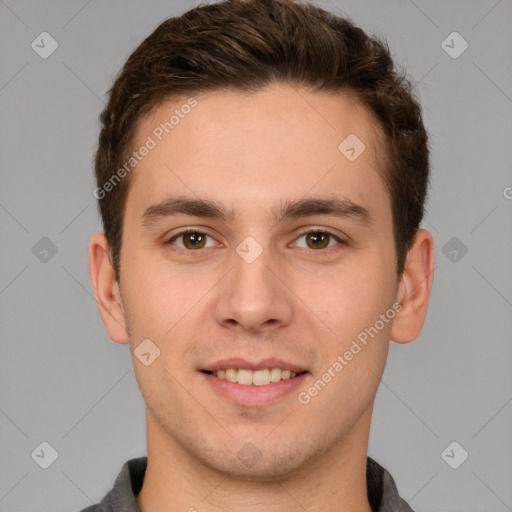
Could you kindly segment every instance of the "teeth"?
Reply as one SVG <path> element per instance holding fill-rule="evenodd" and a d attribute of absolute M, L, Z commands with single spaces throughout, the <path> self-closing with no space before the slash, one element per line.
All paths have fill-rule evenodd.
<path fill-rule="evenodd" d="M 252 374 L 254 373 L 251 370 L 241 369 L 237 371 L 237 381 L 239 384 L 246 385 L 251 385 L 253 380 Z"/>
<path fill-rule="evenodd" d="M 272 368 L 270 371 L 270 378 L 271 382 L 279 382 L 281 379 L 281 373 L 282 373 L 280 368 Z"/>
<path fill-rule="evenodd" d="M 230 368 L 225 370 L 219 370 L 213 373 L 215 376 L 221 379 L 225 379 L 233 383 L 237 383 L 243 385 L 254 385 L 259 386 L 277 382 L 295 377 L 298 374 L 287 369 L 283 370 L 279 368 L 263 369 L 255 371 L 244 369 L 238 369 Z"/>
<path fill-rule="evenodd" d="M 225 373 L 226 373 L 226 379 L 230 382 L 237 382 L 237 370 L 230 368 L 232 369 L 227 369 Z M 217 376 L 219 376 L 217 371 Z"/>
<path fill-rule="evenodd" d="M 270 383 L 270 371 L 267 369 L 264 369 L 253 372 L 251 372 L 252 374 L 252 384 L 258 386 L 262 385 L 266 385 Z"/>

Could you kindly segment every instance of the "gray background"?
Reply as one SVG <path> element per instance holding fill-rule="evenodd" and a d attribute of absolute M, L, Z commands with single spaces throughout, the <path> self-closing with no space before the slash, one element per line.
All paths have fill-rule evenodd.
<path fill-rule="evenodd" d="M 1 150 L 0 226 L 1 230 L 0 301 L 1 314 L 0 403 L 0 511 L 76 511 L 103 498 L 126 459 L 146 454 L 144 404 L 136 385 L 128 345 L 116 345 L 107 337 L 99 317 L 88 274 L 88 240 L 100 227 L 93 190 L 91 161 L 98 133 L 98 115 L 113 77 L 135 46 L 167 17 L 175 16 L 196 5 L 197 1 L 37 1 L 0 0 L 0 68 Z M 348 16 L 370 32 L 386 36 L 396 59 L 418 83 L 426 126 L 431 134 L 433 183 L 425 225 L 436 239 L 435 283 L 426 325 L 419 339 L 408 345 L 393 345 L 376 403 L 369 453 L 392 472 L 401 494 L 416 511 L 449 511 L 484 512 L 512 510 L 512 385 L 511 359 L 512 305 L 511 167 L 512 73 L 512 4 L 510 0 L 454 1 L 330 1 L 317 4 Z M 60 46 L 48 59 L 42 59 L 30 46 L 42 31 L 48 31 Z M 470 454 L 458 469 L 452 469 L 440 455 L 455 440 Z M 48 469 L 42 469 L 30 455 L 46 440 L 60 455 Z M 455 30 L 470 44 L 458 58 L 451 58 L 440 44 Z M 56 254 L 42 252 L 49 238 L 57 249 Z M 461 50 L 461 40 L 447 40 L 453 51 Z M 459 448 L 449 454 L 456 461 L 461 452 Z"/>

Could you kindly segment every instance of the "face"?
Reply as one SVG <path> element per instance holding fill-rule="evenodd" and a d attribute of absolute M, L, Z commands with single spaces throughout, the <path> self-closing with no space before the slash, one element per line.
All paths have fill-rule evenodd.
<path fill-rule="evenodd" d="M 317 94 L 277 84 L 252 95 L 223 91 L 195 97 L 197 102 L 167 134 L 157 130 L 183 102 L 167 102 L 139 123 L 133 147 L 139 148 L 151 137 L 156 144 L 133 170 L 126 206 L 121 257 L 120 286 L 124 319 L 133 353 L 143 340 L 151 339 L 149 362 L 158 347 L 159 356 L 146 366 L 134 355 L 135 374 L 147 407 L 149 436 L 211 468 L 248 478 L 264 480 L 301 471 L 330 450 L 335 451 L 367 436 L 373 401 L 386 360 L 398 287 L 390 200 L 381 175 L 383 144 L 374 119 L 355 99 L 347 95 Z M 340 150 L 339 145 L 352 133 L 364 144 L 364 152 L 352 139 Z"/>

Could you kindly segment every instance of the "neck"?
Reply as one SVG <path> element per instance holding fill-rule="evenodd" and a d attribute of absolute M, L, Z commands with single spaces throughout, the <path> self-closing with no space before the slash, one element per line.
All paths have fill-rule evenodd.
<path fill-rule="evenodd" d="M 331 510 L 342 512 L 372 512 L 367 495 L 366 470 L 368 441 L 371 415 L 371 408 L 359 418 L 356 425 L 342 441 L 319 455 L 305 467 L 287 476 L 270 482 L 250 481 L 237 478 L 234 474 L 223 473 L 203 464 L 167 435 L 147 410 L 148 460 L 142 491 L 135 497 L 141 512 L 156 512 L 164 509 L 171 512 L 234 512 L 242 509 L 248 512 L 283 512 L 291 510 L 305 510 L 312 512 Z"/>

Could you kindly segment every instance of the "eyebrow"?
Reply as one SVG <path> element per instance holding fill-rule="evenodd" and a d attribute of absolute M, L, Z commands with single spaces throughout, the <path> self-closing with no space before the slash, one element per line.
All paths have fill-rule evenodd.
<path fill-rule="evenodd" d="M 354 219 L 363 225 L 369 226 L 372 221 L 372 217 L 368 209 L 345 197 L 319 198 L 302 198 L 298 200 L 286 200 L 272 210 L 271 215 L 276 224 L 285 220 L 317 215 L 328 215 L 340 218 L 349 218 Z M 185 215 L 217 219 L 225 222 L 235 219 L 235 212 L 231 209 L 227 209 L 215 201 L 200 198 L 174 197 L 148 207 L 142 215 L 142 225 L 148 227 L 164 219 L 178 215 Z"/>

